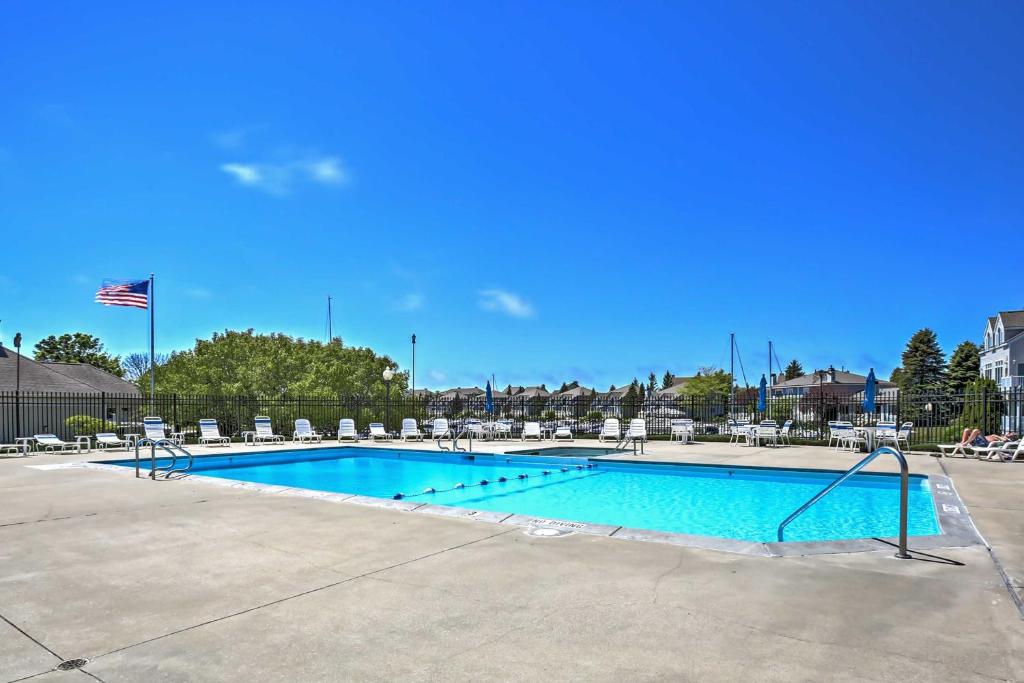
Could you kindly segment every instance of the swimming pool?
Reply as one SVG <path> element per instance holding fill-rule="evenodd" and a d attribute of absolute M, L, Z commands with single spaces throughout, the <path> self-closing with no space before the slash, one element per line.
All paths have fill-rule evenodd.
<path fill-rule="evenodd" d="M 457 455 L 426 452 L 351 448 L 329 448 L 234 456 L 197 457 L 191 473 L 204 476 L 453 507 L 577 521 L 592 524 L 758 542 L 775 542 L 778 524 L 839 474 L 808 470 L 692 465 L 644 464 L 561 457 L 549 459 L 514 455 Z M 895 475 L 861 474 L 853 477 L 787 527 L 786 541 L 820 541 L 895 536 L 898 532 L 899 479 Z M 922 536 L 941 534 L 928 477 L 911 476 L 909 496 L 909 535 Z M 134 459 L 111 463 L 134 467 Z"/>

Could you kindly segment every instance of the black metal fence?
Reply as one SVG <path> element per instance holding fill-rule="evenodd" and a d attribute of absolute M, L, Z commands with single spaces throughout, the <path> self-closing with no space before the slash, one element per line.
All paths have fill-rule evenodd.
<path fill-rule="evenodd" d="M 1017 389 L 969 394 L 918 395 L 878 401 L 875 413 L 864 413 L 859 399 L 826 395 L 770 398 L 764 412 L 758 411 L 756 396 L 730 401 L 726 396 L 643 399 L 609 399 L 600 397 L 552 398 L 513 398 L 495 400 L 492 414 L 487 414 L 484 397 L 446 399 L 402 396 L 390 398 L 346 397 L 159 395 L 152 401 L 146 396 L 123 394 L 73 394 L 0 392 L 0 442 L 11 444 L 16 437 L 50 432 L 65 438 L 108 431 L 122 435 L 142 432 L 142 417 L 154 414 L 192 441 L 198 437 L 198 419 L 216 418 L 222 434 L 239 437 L 242 431 L 252 430 L 255 415 L 269 415 L 276 432 L 290 437 L 296 418 L 307 418 L 322 435 L 335 435 L 340 418 L 352 418 L 361 432 L 372 422 L 385 423 L 389 431 L 398 431 L 402 418 L 415 418 L 422 426 L 439 417 L 448 418 L 457 429 L 468 418 L 513 420 L 513 436 L 519 437 L 524 421 L 539 421 L 544 426 L 568 425 L 577 437 L 596 436 L 606 418 L 645 418 L 650 436 L 668 436 L 673 418 L 694 419 L 698 438 L 725 433 L 726 418 L 793 420 L 792 435 L 799 439 L 819 440 L 827 437 L 827 421 L 844 419 L 859 425 L 872 425 L 883 419 L 914 422 L 911 444 L 918 445 L 958 441 L 964 428 L 980 428 L 986 433 L 1021 432 L 1024 389 Z"/>

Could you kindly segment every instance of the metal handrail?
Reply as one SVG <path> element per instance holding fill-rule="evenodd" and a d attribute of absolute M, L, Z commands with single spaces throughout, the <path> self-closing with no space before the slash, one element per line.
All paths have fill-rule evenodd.
<path fill-rule="evenodd" d="M 194 463 L 192 453 L 168 439 L 153 439 L 146 437 L 135 442 L 135 462 L 136 478 L 140 478 L 140 459 L 139 450 L 141 446 L 150 445 L 151 470 L 148 476 L 155 480 L 158 472 L 165 472 L 165 479 L 174 473 L 189 471 Z M 156 468 L 156 448 L 161 448 L 171 456 L 171 462 L 168 467 Z M 188 465 L 183 468 L 175 468 L 180 453 L 188 458 Z"/>
<path fill-rule="evenodd" d="M 899 450 L 889 447 L 879 447 L 828 485 L 786 518 L 778 527 L 777 536 L 779 543 L 784 540 L 784 528 L 825 496 L 873 461 L 877 457 L 884 453 L 890 453 L 896 457 L 900 466 L 900 510 L 899 533 L 899 547 L 896 557 L 902 559 L 907 559 L 911 557 L 907 550 L 907 534 L 909 471 L 906 459 Z"/>

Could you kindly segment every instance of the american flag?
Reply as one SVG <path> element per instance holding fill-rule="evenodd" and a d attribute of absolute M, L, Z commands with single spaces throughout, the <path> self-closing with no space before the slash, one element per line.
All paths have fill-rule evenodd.
<path fill-rule="evenodd" d="M 96 295 L 95 301 L 104 305 L 125 306 L 148 309 L 149 280 L 127 281 L 119 281 L 105 280 Z"/>

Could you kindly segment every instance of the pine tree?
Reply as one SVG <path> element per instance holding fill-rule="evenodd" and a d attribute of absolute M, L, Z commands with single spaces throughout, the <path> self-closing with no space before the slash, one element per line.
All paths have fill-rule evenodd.
<path fill-rule="evenodd" d="M 950 359 L 947 380 L 947 386 L 950 392 L 959 393 L 964 391 L 968 385 L 975 381 L 980 375 L 980 349 L 976 344 L 970 341 L 964 341 L 956 347 Z"/>
<path fill-rule="evenodd" d="M 655 373 L 652 370 L 649 374 L 647 386 L 647 393 L 652 394 L 657 387 L 657 382 Z"/>
<path fill-rule="evenodd" d="M 801 364 L 794 358 L 786 367 L 783 372 L 783 380 L 786 381 L 794 379 L 802 376 L 805 374 Z"/>
<path fill-rule="evenodd" d="M 673 375 L 668 371 L 666 370 L 663 376 L 661 388 L 663 389 L 667 389 L 672 386 L 674 379 Z"/>
<path fill-rule="evenodd" d="M 899 376 L 899 389 L 905 393 L 922 393 L 939 391 L 945 383 L 946 367 L 945 357 L 938 343 L 936 335 L 931 329 L 925 328 L 915 333 L 908 342 L 902 357 L 902 371 Z"/>

